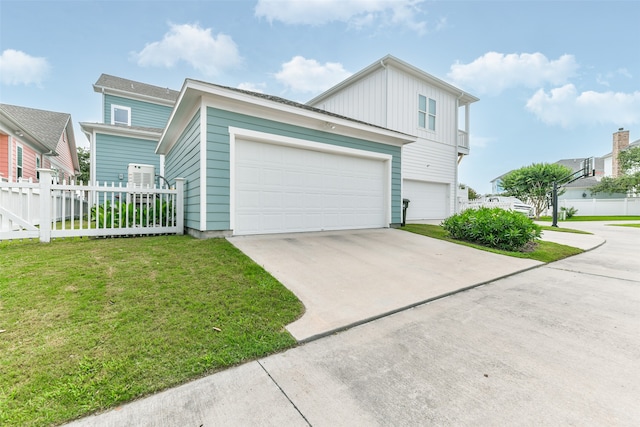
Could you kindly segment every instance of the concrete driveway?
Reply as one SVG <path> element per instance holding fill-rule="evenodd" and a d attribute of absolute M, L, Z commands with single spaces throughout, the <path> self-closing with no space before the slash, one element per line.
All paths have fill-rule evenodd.
<path fill-rule="evenodd" d="M 395 229 L 371 229 L 365 230 L 233 237 L 228 240 L 250 257 L 292 291 L 305 305 L 306 311 L 300 319 L 286 328 L 298 341 L 305 341 L 366 322 L 465 288 L 471 287 L 540 265 L 540 262 L 493 254 Z"/>

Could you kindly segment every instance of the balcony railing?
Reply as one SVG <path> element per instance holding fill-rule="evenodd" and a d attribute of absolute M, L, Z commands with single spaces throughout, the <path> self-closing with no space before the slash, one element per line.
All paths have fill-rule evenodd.
<path fill-rule="evenodd" d="M 469 140 L 467 132 L 460 130 L 458 130 L 458 148 L 463 148 L 467 150 L 469 150 Z"/>

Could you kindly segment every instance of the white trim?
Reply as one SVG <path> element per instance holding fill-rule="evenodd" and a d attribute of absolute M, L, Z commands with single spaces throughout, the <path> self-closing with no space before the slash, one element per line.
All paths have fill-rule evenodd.
<path fill-rule="evenodd" d="M 126 110 L 128 114 L 127 117 L 127 121 L 126 126 L 131 126 L 131 107 L 128 107 L 115 104 L 111 104 L 111 121 L 110 121 L 112 125 L 123 125 L 126 123 L 116 123 L 115 120 L 115 110 L 117 109 L 122 110 Z"/>
<path fill-rule="evenodd" d="M 200 119 L 200 231 L 207 231 L 207 120 L 206 107 L 201 100 Z"/>
<path fill-rule="evenodd" d="M 235 223 L 236 203 L 235 199 L 236 149 L 236 137 L 245 138 L 253 141 L 296 148 L 350 156 L 378 160 L 385 162 L 385 187 L 384 192 L 385 208 L 385 223 L 387 227 L 392 222 L 392 204 L 391 200 L 392 178 L 392 155 L 316 142 L 240 128 L 234 127 L 229 127 L 230 143 L 230 229 L 234 231 Z"/>
<path fill-rule="evenodd" d="M 245 137 L 258 142 L 264 142 L 276 145 L 292 146 L 293 147 L 317 151 L 332 153 L 349 155 L 354 157 L 373 158 L 383 160 L 392 160 L 392 155 L 380 153 L 364 150 L 345 147 L 324 143 L 316 142 L 295 138 L 234 127 L 228 127 L 230 135 L 237 135 L 241 137 Z"/>
<path fill-rule="evenodd" d="M 96 182 L 96 165 L 97 161 L 96 156 L 96 132 L 94 129 L 91 134 L 90 147 L 90 178 L 89 176 L 90 183 L 95 184 Z M 89 183 L 84 183 L 87 184 Z"/>
<path fill-rule="evenodd" d="M 124 127 L 116 125 L 97 123 L 79 122 L 81 128 L 85 134 L 89 131 L 93 132 L 98 131 L 102 134 L 126 137 L 134 137 L 140 139 L 144 139 L 156 141 L 160 138 L 161 130 L 156 131 L 136 128 L 134 127 Z"/>

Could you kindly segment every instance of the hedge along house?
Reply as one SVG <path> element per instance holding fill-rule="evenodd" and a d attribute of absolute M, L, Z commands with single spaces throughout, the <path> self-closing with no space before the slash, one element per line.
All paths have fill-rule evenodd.
<path fill-rule="evenodd" d="M 165 176 L 170 181 L 178 177 L 186 178 L 185 213 L 185 227 L 191 235 L 202 237 L 387 227 L 402 223 L 401 178 L 401 147 L 416 140 L 413 136 L 327 112 L 277 97 L 186 79 L 156 150 L 158 154 L 165 156 Z"/>

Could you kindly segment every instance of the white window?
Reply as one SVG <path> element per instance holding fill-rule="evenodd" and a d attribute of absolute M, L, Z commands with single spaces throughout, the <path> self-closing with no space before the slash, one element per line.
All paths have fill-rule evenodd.
<path fill-rule="evenodd" d="M 38 169 L 42 168 L 41 167 L 41 159 L 39 155 L 36 155 L 36 177 L 39 181 L 40 177 L 40 173 Z"/>
<path fill-rule="evenodd" d="M 21 146 L 17 146 L 16 157 L 16 178 L 22 178 L 23 176 L 23 147 Z"/>
<path fill-rule="evenodd" d="M 435 132 L 436 116 L 436 102 L 434 99 L 428 98 L 422 95 L 419 95 L 419 103 L 418 114 L 419 122 L 418 124 L 420 128 L 424 128 Z"/>
<path fill-rule="evenodd" d="M 131 126 L 131 107 L 126 107 L 115 105 L 111 105 L 111 124 L 120 125 Z"/>

